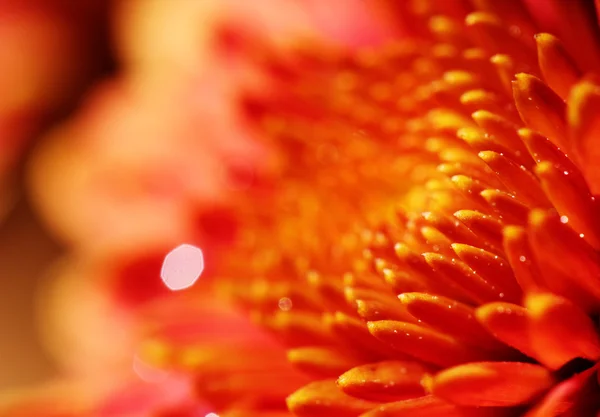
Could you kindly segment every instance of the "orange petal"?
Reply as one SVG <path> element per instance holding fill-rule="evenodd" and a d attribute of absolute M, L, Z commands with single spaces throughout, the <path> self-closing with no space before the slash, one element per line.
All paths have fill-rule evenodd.
<path fill-rule="evenodd" d="M 355 301 L 358 313 L 365 321 L 382 320 L 382 319 L 389 320 L 407 321 L 411 322 L 415 320 L 401 303 L 396 300 L 393 302 L 386 300 L 384 301 L 380 299 L 368 299 L 362 300 L 360 299 Z"/>
<path fill-rule="evenodd" d="M 522 67 L 519 71 L 535 71 L 537 67 L 537 63 L 532 58 L 532 48 L 521 40 L 511 35 L 505 23 L 497 16 L 489 13 L 481 12 L 476 12 L 468 15 L 466 19 L 466 25 L 469 32 L 474 43 L 481 45 L 483 48 L 493 54 L 504 53 L 514 58 Z"/>
<path fill-rule="evenodd" d="M 295 366 L 301 370 L 311 375 L 322 377 L 336 377 L 351 367 L 358 365 L 359 361 L 351 356 L 332 348 L 320 347 L 303 347 L 294 349 L 288 351 L 287 356 L 289 361 Z"/>
<path fill-rule="evenodd" d="M 488 151 L 492 151 L 501 154 L 508 155 L 516 161 L 524 165 L 529 169 L 534 165 L 533 161 L 530 156 L 526 153 L 524 149 L 520 150 L 514 150 L 514 148 L 508 148 L 498 140 L 496 134 L 491 132 L 489 128 L 484 131 L 478 131 L 475 129 L 470 129 L 464 128 L 457 131 L 457 136 L 465 141 L 475 152 Z M 513 134 L 516 139 L 518 139 L 515 130 Z M 519 144 L 519 148 L 523 148 L 522 144 Z M 479 113 L 474 113 L 474 117 Z"/>
<path fill-rule="evenodd" d="M 479 302 L 487 302 L 502 299 L 501 291 L 494 287 L 494 285 L 486 281 L 481 277 L 472 271 L 466 264 L 461 261 L 441 255 L 433 253 L 424 253 L 423 256 L 429 265 L 436 271 L 438 276 L 442 276 L 459 286 L 471 301 Z"/>
<path fill-rule="evenodd" d="M 541 33 L 535 35 L 538 53 L 538 62 L 545 81 L 563 100 L 566 100 L 573 85 L 577 83 L 582 74 L 562 43 L 559 39 L 552 35 L 547 33 Z"/>
<path fill-rule="evenodd" d="M 431 392 L 438 397 L 458 405 L 471 406 L 493 406 L 500 407 L 515 406 L 528 403 L 552 386 L 554 381 L 549 371 L 540 365 L 515 362 L 483 362 L 481 363 L 471 363 L 454 367 L 441 372 L 433 377 L 429 383 Z"/>
<path fill-rule="evenodd" d="M 525 144 L 530 154 L 536 162 L 549 161 L 567 172 L 574 177 L 577 177 L 577 182 L 585 186 L 585 182 L 579 170 L 568 156 L 547 138 L 536 132 L 527 128 L 518 129 L 518 134 L 519 136 Z M 572 138 L 570 140 L 574 142 Z"/>
<path fill-rule="evenodd" d="M 529 206 L 538 207 L 550 207 L 551 205 L 533 174 L 520 165 L 503 155 L 489 151 L 482 151 L 479 155 L 497 175 L 511 193 L 515 194 L 518 199 Z"/>
<path fill-rule="evenodd" d="M 553 164 L 544 160 L 538 164 L 535 170 L 536 174 L 541 181 L 544 190 L 551 201 L 561 215 L 561 222 L 568 223 L 578 233 L 584 235 L 584 239 L 595 249 L 600 249 L 600 221 L 598 217 L 598 204 L 587 188 L 582 190 L 576 182 L 571 181 L 572 175 L 567 171 L 560 170 Z"/>
<path fill-rule="evenodd" d="M 335 380 L 325 380 L 311 383 L 302 388 L 291 395 L 286 400 L 289 410 L 299 417 L 329 417 L 333 416 L 344 417 L 355 417 L 362 413 L 373 408 L 379 404 L 354 398 L 343 393 L 337 386 Z"/>
<path fill-rule="evenodd" d="M 472 345 L 498 352 L 503 351 L 502 353 L 507 354 L 507 349 L 487 332 L 476 319 L 474 309 L 468 306 L 444 297 L 420 293 L 404 293 L 399 296 L 400 300 L 407 306 L 408 310 L 413 316 L 429 326 L 453 336 L 460 340 Z"/>
<path fill-rule="evenodd" d="M 325 300 L 327 300 L 327 305 L 329 309 L 340 310 L 346 312 L 351 312 L 352 308 L 347 304 L 344 294 L 344 288 L 343 283 L 329 276 L 325 277 L 315 271 L 311 271 L 305 276 L 310 286 L 315 289 L 318 294 Z"/>
<path fill-rule="evenodd" d="M 504 187 L 490 168 L 486 166 L 474 165 L 456 162 L 451 163 L 443 163 L 437 166 L 437 171 L 449 177 L 456 175 L 465 175 L 475 179 L 491 187 L 502 188 Z"/>
<path fill-rule="evenodd" d="M 480 351 L 466 346 L 447 334 L 410 323 L 391 321 L 376 321 L 368 323 L 369 331 L 378 339 L 396 349 L 428 363 L 444 367 L 475 360 L 495 355 Z"/>
<path fill-rule="evenodd" d="M 459 210 L 453 214 L 458 219 L 477 235 L 482 238 L 490 245 L 501 250 L 502 246 L 502 222 L 490 215 L 488 215 L 472 210 Z"/>
<path fill-rule="evenodd" d="M 495 302 L 479 307 L 476 311 L 476 317 L 489 332 L 500 341 L 518 350 L 531 357 L 536 357 L 529 341 L 528 326 L 528 319 L 526 311 L 523 307 L 509 303 Z"/>
<path fill-rule="evenodd" d="M 524 225 L 526 224 L 529 211 L 528 207 L 518 201 L 514 195 L 495 189 L 485 189 L 480 194 L 494 210 L 503 221 L 504 224 L 509 224 Z"/>
<path fill-rule="evenodd" d="M 427 244 L 431 245 L 431 248 L 436 252 L 450 257 L 453 253 L 451 247 L 451 242 L 445 235 L 435 228 L 430 226 L 423 226 L 420 230 L 422 236 Z"/>
<path fill-rule="evenodd" d="M 423 257 L 438 275 L 452 282 L 463 290 L 464 294 L 468 295 L 470 301 L 478 303 L 502 299 L 501 291 L 475 273 L 463 262 L 435 253 L 424 253 Z"/>
<path fill-rule="evenodd" d="M 493 114 L 499 115 L 514 123 L 521 122 L 515 109 L 508 105 L 506 99 L 495 93 L 481 89 L 480 89 L 466 91 L 460 98 L 460 102 L 464 106 L 472 113 L 479 110 L 483 110 Z"/>
<path fill-rule="evenodd" d="M 369 400 L 386 402 L 419 397 L 425 395 L 421 382 L 424 375 L 433 369 L 417 362 L 407 361 L 388 361 L 359 366 L 342 374 L 337 381 L 338 386 L 347 394 L 357 398 Z"/>
<path fill-rule="evenodd" d="M 539 265 L 545 273 L 544 278 L 548 286 L 559 294 L 563 294 L 581 305 L 585 309 L 591 308 L 596 309 L 600 308 L 600 255 L 579 236 L 566 225 L 561 222 L 560 218 L 556 212 L 535 209 L 530 213 L 529 230 L 530 242 Z"/>
<path fill-rule="evenodd" d="M 513 35 L 519 38 L 524 42 L 530 42 L 530 38 L 535 34 L 536 30 L 535 26 L 524 1 L 518 0 L 505 0 L 500 2 L 493 0 L 473 0 L 472 2 L 477 10 L 484 11 L 497 16 L 503 21 Z"/>
<path fill-rule="evenodd" d="M 486 188 L 484 184 L 476 180 L 464 175 L 455 175 L 450 178 L 453 185 L 461 192 L 465 199 L 466 203 L 461 208 L 486 212 L 489 208 L 484 199 L 479 194 Z"/>
<path fill-rule="evenodd" d="M 275 332 L 287 343 L 291 346 L 320 345 L 328 345 L 333 343 L 333 337 L 322 325 L 321 316 L 313 313 L 307 313 L 296 311 L 285 312 L 281 311 L 275 314 L 255 315 L 255 320 L 261 325 Z"/>
<path fill-rule="evenodd" d="M 382 405 L 360 416 L 361 417 L 412 417 L 416 416 L 421 417 L 507 417 L 514 415 L 514 411 L 498 408 L 472 407 L 460 407 L 446 402 L 431 395 L 427 395 L 419 398 L 396 402 Z"/>
<path fill-rule="evenodd" d="M 517 134 L 518 125 L 512 123 L 500 116 L 483 110 L 478 110 L 471 115 L 473 119 L 492 139 L 503 147 L 510 150 L 506 155 L 515 155 L 518 162 L 521 157 L 528 166 L 531 164 L 530 159 L 525 155 L 526 149 Z M 488 150 L 500 153 L 494 149 L 482 149 L 482 151 Z"/>
<path fill-rule="evenodd" d="M 339 312 L 332 314 L 325 314 L 323 318 L 326 328 L 330 329 L 331 333 L 336 336 L 338 343 L 341 343 L 352 349 L 356 349 L 357 353 L 365 356 L 371 359 L 392 358 L 403 359 L 404 356 L 385 345 L 378 340 L 371 337 L 365 323 L 358 319 Z"/>
<path fill-rule="evenodd" d="M 486 251 L 482 249 L 467 245 L 455 243 L 452 247 L 457 256 L 464 262 L 474 271 L 484 279 L 493 285 L 502 290 L 504 295 L 503 299 L 509 302 L 520 302 L 522 295 L 521 289 L 517 283 L 509 264 L 503 258 Z"/>
<path fill-rule="evenodd" d="M 473 246 L 485 248 L 494 252 L 499 253 L 498 249 L 493 247 L 482 238 L 477 235 L 472 231 L 463 223 L 459 221 L 453 216 L 447 216 L 439 212 L 427 212 L 422 214 L 423 218 L 430 224 L 449 238 L 452 242 L 468 244 Z"/>
<path fill-rule="evenodd" d="M 565 299 L 549 293 L 539 293 L 526 296 L 526 306 L 528 311 L 530 327 L 530 341 L 539 358 L 546 364 L 556 369 L 576 358 L 584 358 L 595 361 L 600 357 L 600 337 L 597 332 L 595 325 L 585 312 L 572 303 Z"/>
<path fill-rule="evenodd" d="M 538 78 L 528 74 L 522 73 L 516 75 L 516 81 L 513 82 L 513 92 L 517 108 L 521 117 L 526 124 L 533 129 L 538 131 L 549 138 L 552 142 L 565 151 L 568 151 L 570 148 L 567 136 L 567 127 L 565 118 L 566 110 L 566 106 L 562 99 Z"/>
<path fill-rule="evenodd" d="M 424 257 L 414 252 L 404 244 L 398 243 L 395 247 L 397 255 L 401 263 L 402 269 L 414 276 L 420 277 L 422 282 L 426 283 L 426 287 L 428 291 L 437 294 L 447 295 L 460 300 L 468 299 L 469 295 L 464 292 L 460 287 L 451 280 L 446 277 L 439 277 L 429 265 Z"/>
<path fill-rule="evenodd" d="M 509 56 L 505 54 L 496 54 L 490 58 L 490 62 L 492 63 L 495 68 L 498 75 L 501 81 L 503 92 L 509 96 L 512 96 L 512 83 L 514 76 L 514 74 L 518 72 L 516 68 L 516 64 L 514 60 Z"/>
<path fill-rule="evenodd" d="M 600 106 L 600 86 L 591 82 L 583 81 L 573 88 L 568 100 L 568 118 L 570 130 L 570 139 L 574 145 L 574 149 L 581 162 L 583 168 L 583 172 L 593 193 L 597 194 L 600 193 L 600 170 L 597 169 L 600 159 L 600 147 L 597 146 L 600 139 L 600 118 L 598 117 Z"/>
<path fill-rule="evenodd" d="M 522 227 L 516 226 L 506 226 L 503 231 L 503 244 L 506 255 L 514 273 L 517 281 L 524 292 L 536 291 L 543 283 L 542 275 L 534 258 L 533 252 L 530 246 L 526 230 Z"/>
<path fill-rule="evenodd" d="M 428 289 L 426 283 L 419 279 L 419 277 L 406 271 L 400 270 L 384 269 L 382 273 L 386 282 L 393 288 L 394 292 L 398 294 L 404 292 L 422 292 Z"/>

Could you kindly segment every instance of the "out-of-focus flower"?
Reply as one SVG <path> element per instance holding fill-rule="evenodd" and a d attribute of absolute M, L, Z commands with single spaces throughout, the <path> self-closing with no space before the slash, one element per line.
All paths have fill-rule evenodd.
<path fill-rule="evenodd" d="M 269 155 L 240 118 L 239 101 L 243 89 L 257 89 L 264 79 L 255 61 L 261 52 L 255 46 L 258 40 L 276 39 L 275 46 L 283 53 L 292 40 L 322 36 L 329 26 L 319 26 L 327 9 L 317 3 L 290 0 L 276 3 L 262 0 L 246 6 L 226 1 L 185 2 L 176 7 L 161 1 L 131 1 L 118 3 L 114 10 L 116 47 L 120 55 L 122 75 L 111 83 L 97 88 L 91 93 L 81 111 L 53 133 L 38 148 L 30 165 L 32 198 L 51 228 L 58 236 L 81 249 L 105 250 L 109 247 L 121 252 L 123 244 L 135 247 L 153 242 L 176 242 L 199 239 L 214 232 L 215 214 L 233 224 L 225 206 L 239 188 L 257 186 L 269 169 Z M 375 41 L 391 34 L 384 26 L 376 26 L 364 14 L 369 12 L 359 1 L 352 2 L 356 7 L 348 10 L 348 19 L 327 19 L 333 23 L 338 22 L 332 42 L 356 44 Z M 357 21 L 364 30 L 359 37 L 348 21 Z"/>
<path fill-rule="evenodd" d="M 29 143 L 51 122 L 64 114 L 90 79 L 101 70 L 105 58 L 102 47 L 101 34 L 105 7 L 101 1 L 92 1 L 81 4 L 60 0 L 41 1 L 37 0 L 29 0 L 20 2 L 3 2 L 0 6 L 0 65 L 3 70 L 0 79 L 0 176 L 0 205 L 9 204 L 15 187 L 15 170 Z"/>
<path fill-rule="evenodd" d="M 194 330 L 202 324 L 204 298 L 190 292 L 189 299 L 150 297 L 125 304 L 128 327 L 113 357 L 117 364 L 128 346 L 140 346 L 139 359 L 151 367 L 186 376 L 196 383 L 195 396 L 213 405 L 220 416 L 284 416 L 288 411 L 300 417 L 471 416 L 596 416 L 600 410 L 597 364 L 600 354 L 597 314 L 600 309 L 600 227 L 598 223 L 596 125 L 599 98 L 600 38 L 592 4 L 582 1 L 552 2 L 539 19 L 534 2 L 473 0 L 381 2 L 403 22 L 404 39 L 356 51 L 313 43 L 293 46 L 280 55 L 258 48 L 260 38 L 243 49 L 254 61 L 251 80 L 260 80 L 261 89 L 244 89 L 229 104 L 241 101 L 245 125 L 278 160 L 270 174 L 273 192 L 262 196 L 243 192 L 231 207 L 241 223 L 240 233 L 228 242 L 227 262 L 221 263 L 215 289 L 238 302 L 258 324 L 271 331 L 288 347 L 287 362 L 280 359 L 278 346 L 263 338 L 224 339 Z M 73 214 L 62 229 L 84 247 L 93 230 L 113 250 L 118 239 L 105 237 Z M 192 229 L 189 223 L 168 223 L 189 218 L 154 204 L 151 210 L 179 215 L 163 226 L 162 243 L 187 237 Z M 200 201 L 200 177 L 168 207 L 188 209 L 181 201 Z M 114 318 L 116 295 L 137 293 L 117 290 L 118 284 L 101 293 L 109 296 L 106 318 Z M 146 241 L 151 213 L 134 233 L 121 235 L 130 242 Z M 117 149 L 113 153 L 127 161 L 127 167 L 137 167 L 132 149 Z M 51 221 L 59 222 L 60 213 L 40 191 Z M 146 157 L 139 159 L 140 178 L 148 178 L 146 161 L 165 161 Z M 186 167 L 188 147 L 171 160 Z M 290 371 L 288 363 L 295 365 L 305 376 Z M 147 62 L 144 51 L 132 61 Z M 224 324 L 225 330 L 250 327 Z M 125 224 L 108 217 L 104 224 Z M 312 381 L 291 394 L 306 378 Z M 110 284 L 110 278 L 90 281 Z M 130 255 L 125 245 L 116 247 Z"/>

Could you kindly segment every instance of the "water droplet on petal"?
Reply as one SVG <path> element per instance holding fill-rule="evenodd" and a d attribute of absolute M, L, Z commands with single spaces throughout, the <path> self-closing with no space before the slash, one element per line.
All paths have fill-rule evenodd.
<path fill-rule="evenodd" d="M 193 285 L 203 272 L 204 268 L 204 261 L 203 254 L 201 249 L 192 245 L 186 244 L 182 244 L 167 254 L 164 259 L 161 271 L 161 277 L 165 285 L 171 290 L 175 291 L 185 289 Z"/>
<path fill-rule="evenodd" d="M 560 217 L 560 219 L 561 223 L 565 224 L 568 223 L 569 219 L 567 216 L 564 215 Z"/>
<path fill-rule="evenodd" d="M 291 310 L 292 306 L 292 302 L 290 298 L 286 297 L 283 297 L 279 299 L 278 306 L 282 311 L 287 311 Z"/>

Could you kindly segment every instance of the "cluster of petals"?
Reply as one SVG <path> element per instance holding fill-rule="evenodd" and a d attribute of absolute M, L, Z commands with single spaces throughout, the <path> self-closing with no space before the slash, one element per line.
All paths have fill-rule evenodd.
<path fill-rule="evenodd" d="M 213 77 L 208 84 L 229 102 L 175 107 L 186 102 L 189 85 L 176 82 L 198 78 L 198 63 L 181 62 L 165 73 L 178 76 L 164 91 L 148 91 L 149 80 L 167 79 L 151 48 L 130 53 L 134 45 L 157 45 L 136 38 L 122 44 L 132 69 L 131 84 L 116 86 L 118 100 L 139 95 L 157 124 L 132 120 L 102 136 L 103 118 L 132 111 L 127 102 L 91 112 L 60 130 L 47 149 L 42 147 L 32 175 L 42 209 L 59 233 L 86 247 L 90 235 L 98 235 L 100 253 L 131 252 L 126 246 L 161 235 L 158 244 L 179 240 L 198 228 L 196 207 L 208 207 L 222 195 L 223 183 L 203 182 L 217 171 L 197 172 L 197 131 L 201 113 L 212 110 L 214 153 L 206 155 L 205 168 L 243 148 L 242 142 L 221 143 L 219 137 L 256 138 L 257 157 L 275 156 L 268 173 L 273 189 L 269 194 L 243 192 L 230 207 L 239 221 L 239 231 L 227 241 L 227 253 L 211 290 L 238 304 L 255 323 L 275 336 L 275 342 L 237 317 L 228 324 L 207 324 L 204 315 L 211 315 L 216 323 L 232 312 L 219 305 L 211 307 L 202 286 L 182 298 L 133 300 L 121 305 L 138 335 L 120 346 L 135 346 L 139 360 L 154 371 L 183 378 L 194 386 L 187 397 L 223 416 L 315 417 L 490 416 L 599 416 L 600 298 L 599 150 L 600 54 L 599 6 L 586 1 L 457 0 L 385 1 L 372 2 L 387 23 L 394 22 L 404 36 L 384 44 L 356 49 L 315 42 L 265 46 L 259 41 L 246 43 L 228 29 L 220 39 L 251 62 L 239 82 L 222 83 L 235 91 L 230 97 Z M 101 144 L 136 130 L 135 125 L 149 135 L 179 132 L 180 147 L 158 140 L 143 149 L 143 159 L 135 160 L 141 149 Z M 65 171 L 53 169 L 64 158 L 90 174 L 81 185 L 59 178 Z M 105 167 L 122 162 L 134 181 L 124 184 L 111 178 Z M 74 131 L 90 135 L 90 148 L 65 146 Z M 163 59 L 190 56 L 168 45 Z M 65 207 L 43 193 L 73 197 Z M 96 199 L 108 195 L 116 199 L 103 207 Z M 98 100 L 112 102 L 112 85 Z M 40 180 L 57 171 L 51 188 Z M 139 192 L 135 204 L 123 203 L 126 197 Z M 147 266 L 126 271 L 142 277 Z M 246 77 L 262 88 L 245 88 Z M 106 223 L 92 225 L 97 212 Z M 226 55 L 219 64 L 240 58 Z M 132 215 L 142 220 L 129 228 Z M 124 226 L 107 231 L 106 224 Z M 147 202 L 158 198 L 164 205 Z"/>

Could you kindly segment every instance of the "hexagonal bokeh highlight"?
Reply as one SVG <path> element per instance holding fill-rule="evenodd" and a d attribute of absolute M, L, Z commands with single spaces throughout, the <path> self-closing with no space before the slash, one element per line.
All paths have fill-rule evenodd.
<path fill-rule="evenodd" d="M 170 290 L 175 291 L 182 290 L 191 287 L 201 275 L 204 269 L 204 259 L 202 250 L 195 246 L 188 244 L 182 244 L 171 251 L 165 256 L 161 271 L 161 278 L 164 283 Z"/>

